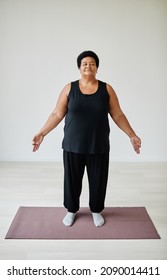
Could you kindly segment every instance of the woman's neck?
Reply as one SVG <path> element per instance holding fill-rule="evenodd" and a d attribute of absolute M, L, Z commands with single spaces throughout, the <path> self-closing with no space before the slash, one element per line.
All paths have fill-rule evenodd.
<path fill-rule="evenodd" d="M 92 85 L 97 83 L 97 79 L 94 77 L 84 77 L 82 76 L 81 80 L 80 78 L 80 83 L 84 85 Z"/>

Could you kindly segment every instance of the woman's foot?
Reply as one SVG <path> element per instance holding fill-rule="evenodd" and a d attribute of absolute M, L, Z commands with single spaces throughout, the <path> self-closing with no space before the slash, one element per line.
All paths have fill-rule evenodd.
<path fill-rule="evenodd" d="M 65 217 L 64 216 L 63 222 L 65 226 L 72 226 L 72 225 L 74 222 L 75 217 L 76 213 L 68 212 L 67 213 Z"/>
<path fill-rule="evenodd" d="M 92 211 L 93 220 L 96 227 L 100 227 L 104 225 L 105 221 L 101 214 L 102 213 L 93 213 Z"/>

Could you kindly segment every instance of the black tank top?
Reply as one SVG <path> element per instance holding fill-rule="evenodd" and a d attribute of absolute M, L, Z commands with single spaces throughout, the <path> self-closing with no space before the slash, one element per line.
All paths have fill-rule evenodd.
<path fill-rule="evenodd" d="M 68 108 L 67 113 L 65 119 L 64 134 L 64 138 L 62 144 L 63 149 L 69 152 L 89 154 L 105 153 L 105 152 L 109 151 L 109 133 L 110 131 L 108 118 L 109 106 L 109 96 L 106 87 L 106 83 L 98 80 L 98 88 L 96 92 L 92 94 L 84 94 L 80 91 L 79 84 L 78 80 L 71 83 L 71 89 L 69 93 L 68 100 Z"/>

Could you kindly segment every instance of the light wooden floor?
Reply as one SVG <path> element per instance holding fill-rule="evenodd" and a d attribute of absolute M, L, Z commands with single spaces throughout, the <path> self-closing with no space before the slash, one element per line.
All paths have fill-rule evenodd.
<path fill-rule="evenodd" d="M 161 240 L 107 240 L 97 241 L 75 240 L 71 241 L 41 240 L 5 240 L 4 238 L 16 212 L 20 206 L 62 206 L 63 196 L 63 167 L 61 163 L 48 163 L 0 162 L 0 260 L 17 259 L 30 259 L 35 260 L 50 259 L 79 259 L 89 259 L 93 260 L 102 259 L 118 260 L 123 259 L 131 260 L 141 259 L 146 260 L 159 259 L 167 259 L 167 163 L 110 163 L 110 168 L 107 195 L 106 202 L 106 206 L 145 206 L 153 221 L 161 237 Z M 83 182 L 83 190 L 81 198 L 81 206 L 88 206 L 88 189 L 87 178 L 85 174 Z"/>

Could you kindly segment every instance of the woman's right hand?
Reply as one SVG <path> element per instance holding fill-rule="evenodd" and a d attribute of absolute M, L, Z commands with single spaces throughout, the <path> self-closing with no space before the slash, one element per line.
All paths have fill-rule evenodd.
<path fill-rule="evenodd" d="M 32 144 L 33 146 L 33 152 L 37 151 L 38 150 L 40 145 L 42 142 L 44 138 L 44 136 L 40 133 L 38 133 L 38 134 L 34 136 Z"/>

